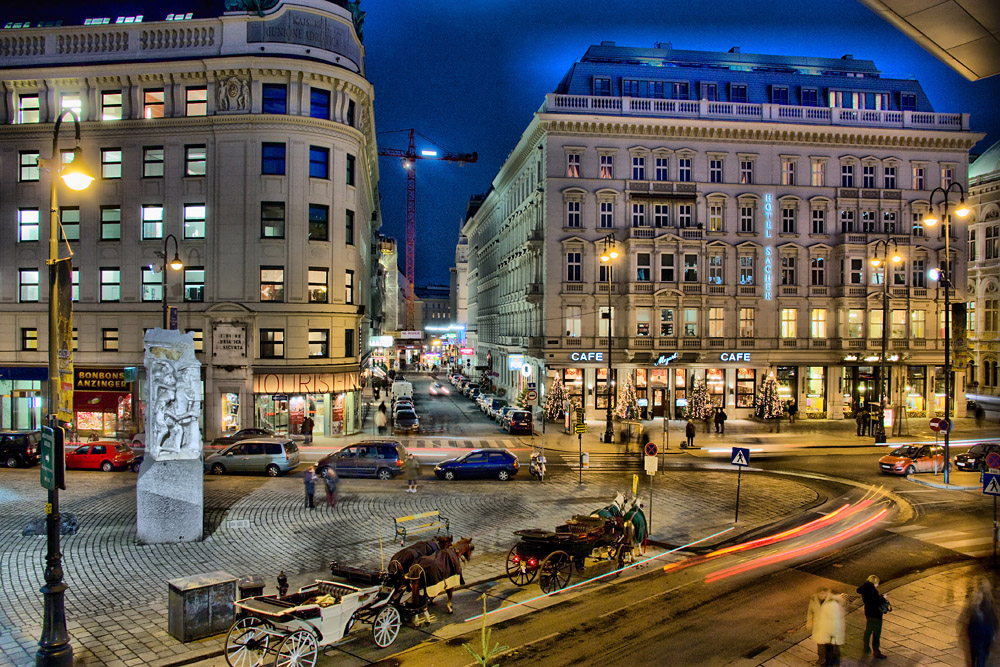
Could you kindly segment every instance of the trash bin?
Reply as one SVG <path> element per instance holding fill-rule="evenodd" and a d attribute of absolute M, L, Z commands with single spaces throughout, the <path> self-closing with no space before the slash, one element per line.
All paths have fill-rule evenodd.
<path fill-rule="evenodd" d="M 584 452 L 580 454 L 581 464 L 581 468 L 589 468 L 589 453 Z"/>
<path fill-rule="evenodd" d="M 263 595 L 264 583 L 264 578 L 260 575 L 253 574 L 240 577 L 238 584 L 238 591 L 239 595 L 238 599 L 242 599 L 256 596 Z"/>

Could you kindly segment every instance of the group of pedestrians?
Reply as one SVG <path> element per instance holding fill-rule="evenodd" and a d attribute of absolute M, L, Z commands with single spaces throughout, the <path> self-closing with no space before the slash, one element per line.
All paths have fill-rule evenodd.
<path fill-rule="evenodd" d="M 325 486 L 326 492 L 326 503 L 328 507 L 336 508 L 338 503 L 337 486 L 338 488 L 339 478 L 336 472 L 332 467 L 328 467 L 325 476 L 321 476 Z M 309 466 L 303 475 L 305 491 L 305 507 L 311 509 L 315 508 L 314 498 L 317 474 L 315 466 Z"/>

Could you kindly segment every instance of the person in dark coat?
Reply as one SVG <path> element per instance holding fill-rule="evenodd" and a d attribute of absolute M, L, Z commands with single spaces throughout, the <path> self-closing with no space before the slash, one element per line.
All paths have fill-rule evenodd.
<path fill-rule="evenodd" d="M 688 419 L 685 431 L 686 443 L 682 444 L 682 448 L 694 448 L 694 439 L 696 432 L 695 426 L 693 420 Z"/>
<path fill-rule="evenodd" d="M 861 595 L 864 606 L 866 624 L 863 639 L 863 650 L 865 654 L 872 652 L 876 659 L 884 659 L 888 657 L 880 651 L 880 639 L 883 617 L 883 603 L 887 602 L 887 598 L 878 591 L 879 578 L 875 575 L 870 575 L 864 584 L 857 588 L 856 592 Z"/>
<path fill-rule="evenodd" d="M 327 473 L 324 479 L 326 488 L 326 502 L 328 507 L 336 508 L 338 503 L 337 488 L 339 480 L 334 467 L 327 467 Z"/>
<path fill-rule="evenodd" d="M 315 472 L 313 467 L 309 467 L 305 472 L 303 476 L 304 480 L 305 494 L 305 508 L 314 508 L 315 478 Z"/>
<path fill-rule="evenodd" d="M 725 423 L 727 416 L 723 408 L 719 407 L 716 411 L 715 416 L 715 429 L 717 433 L 724 434 L 725 430 Z"/>
<path fill-rule="evenodd" d="M 798 409 L 796 402 L 789 402 L 787 409 L 790 424 L 794 424 Z"/>
<path fill-rule="evenodd" d="M 312 435 L 314 427 L 314 420 L 310 417 L 307 416 L 303 421 L 301 427 L 301 432 L 304 437 L 304 444 L 310 444 L 313 438 Z"/>
<path fill-rule="evenodd" d="M 970 597 L 961 619 L 961 625 L 964 632 L 969 664 L 973 667 L 985 667 L 988 663 L 989 653 L 997 632 L 998 620 L 990 583 L 984 579 Z"/>
<path fill-rule="evenodd" d="M 855 409 L 855 417 L 857 429 L 857 436 L 863 436 L 864 426 L 864 411 L 862 407 L 858 406 Z"/>

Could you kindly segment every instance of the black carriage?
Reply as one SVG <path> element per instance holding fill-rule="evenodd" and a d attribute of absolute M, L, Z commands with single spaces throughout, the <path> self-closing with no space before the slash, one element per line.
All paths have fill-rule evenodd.
<path fill-rule="evenodd" d="M 538 575 L 540 588 L 546 593 L 565 588 L 570 580 L 573 567 L 580 573 L 584 571 L 587 559 L 600 562 L 614 561 L 620 569 L 631 556 L 632 546 L 620 518 L 577 515 L 564 524 L 557 527 L 555 532 L 537 529 L 518 530 L 513 533 L 522 539 L 509 551 L 506 566 L 507 577 L 517 586 L 529 585 Z"/>

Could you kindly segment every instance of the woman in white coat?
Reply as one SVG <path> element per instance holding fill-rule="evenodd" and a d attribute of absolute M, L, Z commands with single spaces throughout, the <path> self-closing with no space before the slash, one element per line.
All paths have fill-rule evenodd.
<path fill-rule="evenodd" d="M 807 628 L 812 630 L 812 639 L 816 642 L 819 664 L 823 665 L 832 666 L 840 664 L 840 646 L 845 643 L 845 616 L 841 598 L 829 589 L 825 589 L 811 597 L 807 613 Z"/>

